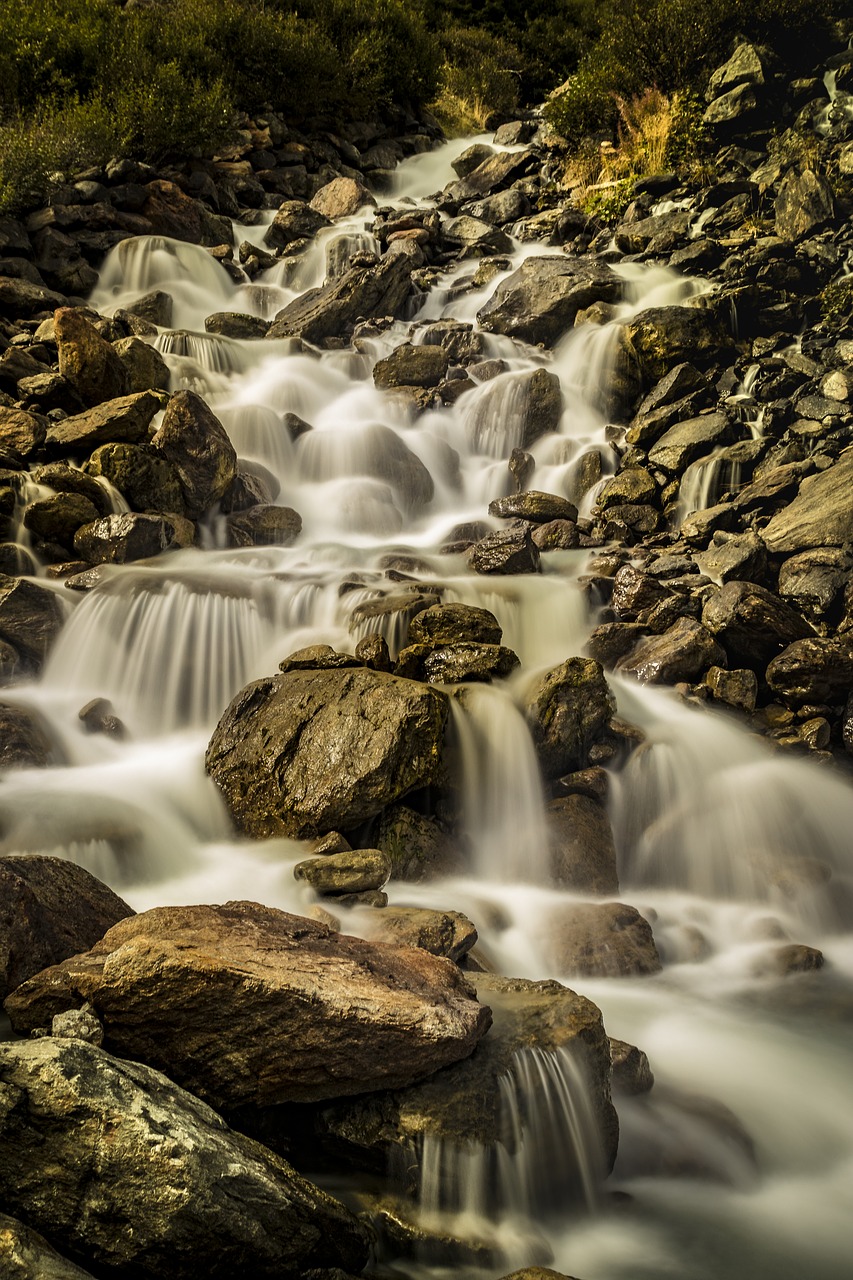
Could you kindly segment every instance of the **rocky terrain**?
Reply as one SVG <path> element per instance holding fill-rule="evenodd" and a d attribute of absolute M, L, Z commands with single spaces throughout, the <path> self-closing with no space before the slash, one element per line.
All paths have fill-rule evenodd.
<path fill-rule="evenodd" d="M 271 319 L 223 310 L 206 318 L 208 334 L 311 351 L 362 351 L 439 287 L 453 304 L 495 280 L 476 321 L 430 320 L 373 365 L 372 382 L 412 413 L 441 412 L 505 370 L 484 348 L 483 333 L 528 343 L 542 363 L 519 378 L 518 441 L 506 460 L 504 492 L 440 548 L 479 576 L 536 575 L 563 551 L 587 551 L 584 595 L 599 614 L 586 651 L 530 676 L 522 704 L 545 795 L 550 883 L 579 896 L 556 907 L 545 931 L 555 971 L 574 979 L 657 974 L 663 963 L 650 920 L 619 896 L 618 854 L 606 803 L 615 775 L 643 753 L 642 732 L 618 716 L 610 674 L 677 688 L 686 701 L 718 704 L 759 736 L 847 778 L 853 735 L 853 55 L 841 48 L 809 78 L 792 80 L 770 50 L 741 45 L 710 80 L 705 121 L 716 143 L 705 178 L 650 174 L 614 226 L 586 215 L 563 184 L 560 144 L 535 117 L 509 123 L 455 161 L 456 178 L 429 203 L 383 204 L 396 163 L 434 147 L 435 128 L 409 120 L 305 138 L 272 117 L 252 121 L 231 153 L 161 173 L 126 159 L 80 176 L 24 221 L 0 220 L 0 671 L 7 687 L 39 676 L 66 621 L 66 599 L 98 591 L 116 567 L 219 542 L 234 549 L 297 544 L 304 523 L 261 467 L 242 460 L 218 416 L 194 389 L 170 390 L 170 369 L 153 341 L 171 326 L 173 298 L 158 290 L 107 316 L 87 304 L 105 253 L 144 235 L 204 246 L 216 270 L 247 284 L 278 266 L 294 281 L 318 231 L 370 204 L 380 253 L 339 250 L 322 285 L 299 293 Z M 508 680 L 521 666 L 492 610 L 459 603 L 402 552 L 388 564 L 387 594 L 359 608 L 378 625 L 351 647 L 303 646 L 221 708 L 204 763 L 237 833 L 247 840 L 297 839 L 305 846 L 293 876 L 316 895 L 311 919 L 250 901 L 139 912 L 87 872 L 57 857 L 11 852 L 0 858 L 0 974 L 14 1036 L 0 1047 L 0 1269 L 11 1277 L 329 1277 L 388 1275 L 387 1259 L 414 1257 L 498 1275 L 501 1251 L 418 1218 L 411 1168 L 433 1142 L 455 1151 L 507 1142 L 503 1089 L 521 1054 L 565 1055 L 585 1071 L 602 1180 L 617 1156 L 618 1126 L 611 1096 L 647 1093 L 653 1080 L 643 1051 L 607 1037 L 599 1008 L 564 985 L 494 974 L 471 921 L 449 900 L 442 911 L 387 903 L 388 880 L 423 884 L 464 867 L 454 715 L 474 686 Z M 609 442 L 580 455 L 565 494 L 537 488 L 536 444 L 558 429 L 565 402 L 547 353 L 583 327 L 609 327 L 604 387 Z M 66 750 L 32 706 L 2 704 L 1 769 L 62 768 Z M 435 477 L 387 427 L 381 473 L 407 511 L 423 511 L 434 498 Z M 630 265 L 667 268 L 703 283 L 685 303 L 620 312 Z M 777 976 L 819 969 L 822 952 L 793 938 L 770 948 Z M 129 730 L 104 698 L 79 709 L 85 730 L 121 742 Z M 705 1121 L 750 1160 L 750 1140 L 730 1115 L 711 1110 Z M 349 908 L 367 909 L 369 941 L 346 932 Z M 275 209 L 261 246 L 238 233 Z M 791 864 L 789 881 L 821 879 L 821 867 Z M 290 412 L 282 425 L 296 441 L 312 427 Z M 359 1191 L 338 1188 L 342 1167 L 364 1177 Z M 510 263 L 518 242 L 548 250 Z M 516 1280 L 558 1275 L 532 1264 Z M 530 1264 L 553 1260 L 535 1240 Z"/>

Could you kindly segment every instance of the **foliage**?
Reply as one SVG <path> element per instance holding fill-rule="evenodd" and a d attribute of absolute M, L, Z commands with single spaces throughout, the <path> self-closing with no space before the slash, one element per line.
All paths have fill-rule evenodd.
<path fill-rule="evenodd" d="M 484 31 L 471 28 L 454 27 L 449 29 L 442 39 L 443 61 L 440 76 L 440 92 L 432 108 L 448 134 L 457 135 L 472 131 L 483 131 L 491 119 L 509 116 L 518 104 L 518 85 L 517 72 L 513 70 L 519 59 L 518 51 L 507 42 Z"/>
<path fill-rule="evenodd" d="M 86 104 L 72 103 L 60 109 L 47 110 L 34 119 L 12 118 L 0 125 L 0 214 L 15 214 L 47 198 L 64 173 L 72 171 L 86 164 L 104 161 L 117 150 L 117 137 L 109 114 L 99 100 L 93 100 Z"/>

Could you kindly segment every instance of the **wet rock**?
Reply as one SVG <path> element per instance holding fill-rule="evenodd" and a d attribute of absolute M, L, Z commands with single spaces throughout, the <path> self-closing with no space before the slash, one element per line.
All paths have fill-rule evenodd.
<path fill-rule="evenodd" d="M 392 486 L 399 502 L 407 511 L 417 510 L 430 502 L 434 495 L 434 482 L 428 469 L 397 432 L 382 423 L 373 423 L 360 430 L 354 429 L 348 433 L 349 446 L 353 451 L 353 471 L 371 476 Z M 328 474 L 328 464 L 332 458 L 339 461 L 342 442 L 339 436 L 324 432 L 306 434 L 298 444 L 304 479 L 325 479 Z"/>
<path fill-rule="evenodd" d="M 366 205 L 375 206 L 376 200 L 360 180 L 349 177 L 338 177 L 319 189 L 310 201 L 310 208 L 324 218 L 333 221 L 339 218 L 352 216 Z"/>
<path fill-rule="evenodd" d="M 771 976 L 783 978 L 799 973 L 813 972 L 822 968 L 825 962 L 823 954 L 820 950 L 801 944 L 791 944 L 775 948 L 762 956 L 755 966 L 758 976 Z"/>
<path fill-rule="evenodd" d="M 626 1042 L 610 1037 L 612 1071 L 611 1078 L 614 1091 L 626 1096 L 635 1096 L 648 1092 L 654 1086 L 654 1078 L 647 1055 L 637 1047 Z"/>
<path fill-rule="evenodd" d="M 661 965 L 650 926 L 635 908 L 621 903 L 575 903 L 562 906 L 553 913 L 550 938 L 550 951 L 555 965 L 562 974 L 580 976 L 617 977 L 652 974 L 660 971 Z"/>
<path fill-rule="evenodd" d="M 326 855 L 301 862 L 294 867 L 294 878 L 309 884 L 320 895 L 332 895 L 362 892 L 368 890 L 381 889 L 391 874 L 391 861 L 381 850 L 357 849 Z"/>
<path fill-rule="evenodd" d="M 566 520 L 555 520 L 535 526 L 532 532 L 532 539 L 541 552 L 562 549 L 570 549 L 579 546 L 579 538 L 576 523 Z"/>
<path fill-rule="evenodd" d="M 488 610 L 460 603 L 437 604 L 419 613 L 410 623 L 408 637 L 410 643 L 422 643 L 439 645 L 469 642 L 493 646 L 499 645 L 502 637 L 502 630 L 495 616 Z"/>
<path fill-rule="evenodd" d="M 23 523 L 25 527 L 44 541 L 57 543 L 66 547 L 72 547 L 75 533 L 82 525 L 90 523 L 98 518 L 99 512 L 88 498 L 76 493 L 58 493 L 49 498 L 33 501 L 25 510 Z"/>
<path fill-rule="evenodd" d="M 437 956 L 443 956 L 458 963 L 478 941 L 477 929 L 463 913 L 452 911 L 439 911 L 414 907 L 388 907 L 370 922 L 370 940 L 399 946 L 419 947 Z"/>
<path fill-rule="evenodd" d="M 256 1277 L 298 1276 L 310 1265 L 342 1265 L 359 1271 L 367 1257 L 368 1241 L 363 1228 L 347 1209 L 295 1173 L 286 1162 L 250 1139 L 231 1131 L 216 1113 L 156 1071 L 136 1063 L 122 1062 L 82 1040 L 44 1038 L 33 1042 L 0 1046 L 0 1071 L 4 1084 L 0 1178 L 4 1201 L 74 1257 L 84 1258 L 101 1274 L 156 1274 L 164 1280 L 189 1280 L 200 1273 L 222 1280 L 247 1266 Z"/>
<path fill-rule="evenodd" d="M 43 662 L 64 621 L 64 611 L 55 593 L 33 583 L 0 574 L 0 639 L 13 647 L 30 670 L 37 671 Z"/>
<path fill-rule="evenodd" d="M 90 564 L 124 564 L 157 556 L 175 543 L 175 525 L 163 516 L 131 513 L 103 517 L 79 528 L 74 537 L 74 551 Z"/>
<path fill-rule="evenodd" d="M 798 609 L 819 618 L 830 610 L 842 592 L 853 571 L 853 558 L 846 548 L 818 547 L 789 558 L 781 565 L 779 573 L 779 595 Z"/>
<path fill-rule="evenodd" d="M 726 663 L 726 653 L 714 640 L 709 630 L 693 618 L 681 617 L 662 634 L 646 636 L 638 640 L 630 652 L 617 663 L 617 670 L 621 673 L 633 676 L 642 682 L 667 684 L 695 680 L 712 665 L 720 666 Z"/>
<path fill-rule="evenodd" d="M 355 658 L 362 664 L 372 670 L 388 673 L 392 671 L 392 665 L 389 648 L 384 637 L 380 635 L 371 635 L 358 642 L 355 649 Z"/>
<path fill-rule="evenodd" d="M 0 1273 L 8 1280 L 93 1280 L 91 1274 L 58 1254 L 45 1238 L 19 1221 L 4 1214 L 0 1214 Z"/>
<path fill-rule="evenodd" d="M 450 165 L 459 178 L 465 177 L 495 155 L 494 148 L 482 143 L 476 143 L 467 148 Z"/>
<path fill-rule="evenodd" d="M 238 829 L 259 839 L 278 834 L 303 838 L 333 829 L 349 830 L 409 793 L 438 780 L 447 700 L 438 690 L 393 676 L 360 668 L 340 671 L 294 671 L 252 683 L 236 697 L 220 721 L 207 750 L 206 767 L 222 793 Z"/>
<path fill-rule="evenodd" d="M 467 1150 L 474 1143 L 490 1146 L 506 1137 L 501 1122 L 501 1079 L 510 1072 L 515 1054 L 526 1049 L 572 1053 L 584 1064 L 590 1084 L 590 1100 L 603 1147 L 605 1167 L 611 1167 L 619 1131 L 609 1095 L 610 1053 L 599 1010 L 591 1002 L 554 981 L 534 982 L 478 973 L 471 977 L 481 998 L 489 1001 L 494 1017 L 493 1028 L 470 1057 L 410 1089 L 385 1093 L 323 1110 L 322 1129 L 353 1162 L 385 1171 L 389 1157 L 396 1152 L 410 1158 L 412 1145 L 428 1135 Z"/>
<path fill-rule="evenodd" d="M 321 228 L 331 225 L 331 219 L 320 210 L 301 200 L 290 200 L 281 204 L 264 237 L 265 244 L 278 249 L 286 249 L 298 240 L 311 240 Z"/>
<path fill-rule="evenodd" d="M 505 678 L 520 667 L 520 662 L 516 654 L 511 650 L 502 646 L 478 644 L 474 642 L 460 642 L 436 647 L 423 658 L 424 677 L 431 684 L 470 682 L 489 682 L 494 679 Z"/>
<path fill-rule="evenodd" d="M 269 322 L 258 317 L 246 314 L 234 312 L 219 312 L 207 316 L 204 323 L 206 332 L 212 333 L 236 340 L 250 340 L 261 339 L 265 337 L 269 327 Z"/>
<path fill-rule="evenodd" d="M 583 794 L 572 794 L 552 801 L 547 805 L 547 815 L 551 836 L 551 877 L 557 885 L 579 893 L 616 894 L 619 889 L 613 833 L 605 810 L 597 800 Z"/>
<path fill-rule="evenodd" d="M 404 386 L 435 387 L 443 380 L 447 373 L 449 362 L 448 352 L 441 346 L 425 345 L 414 346 L 408 342 L 395 349 L 390 356 L 380 361 L 374 366 L 373 375 L 376 386 L 382 389 Z"/>
<path fill-rule="evenodd" d="M 797 640 L 782 651 L 768 665 L 766 675 L 768 685 L 788 706 L 819 705 L 846 697 L 853 684 L 853 635 L 847 634 L 837 637 L 811 637 Z"/>
<path fill-rule="evenodd" d="M 0 859 L 0 997 L 7 994 L 36 973 L 92 946 L 118 921 L 133 914 L 131 908 L 109 889 L 81 867 L 63 858 L 38 855 L 6 855 Z"/>
<path fill-rule="evenodd" d="M 762 538 L 772 553 L 795 552 L 814 547 L 841 546 L 853 543 L 853 449 L 844 452 L 833 466 L 803 481 L 796 497 L 770 520 L 762 531 Z"/>
<path fill-rule="evenodd" d="M 386 1088 L 401 1088 L 469 1055 L 490 1024 L 489 1013 L 451 962 L 414 949 L 380 946 L 330 931 L 314 921 L 244 901 L 225 905 L 154 909 L 114 926 L 93 949 L 37 976 L 16 990 L 6 1004 L 16 1029 L 43 1027 L 54 1014 L 89 1000 L 106 1030 L 106 1048 L 155 1067 L 218 1108 L 326 1099 Z"/>
<path fill-rule="evenodd" d="M 600 664 L 591 658 L 573 657 L 535 679 L 525 693 L 524 710 L 541 768 L 546 779 L 553 779 L 588 766 L 590 748 L 602 736 L 615 710 L 615 701 L 609 689 Z"/>
<path fill-rule="evenodd" d="M 154 347 L 137 337 L 127 337 L 114 342 L 113 348 L 125 369 L 127 377 L 127 387 L 129 392 L 136 393 L 148 390 L 168 390 L 171 376 L 170 371 L 164 359 Z"/>
<path fill-rule="evenodd" d="M 808 168 L 800 172 L 791 168 L 780 184 L 775 203 L 775 220 L 776 234 L 783 240 L 797 241 L 811 235 L 833 221 L 835 216 L 835 202 L 829 180 Z"/>
<path fill-rule="evenodd" d="M 710 453 L 714 447 L 732 441 L 733 427 L 724 413 L 710 413 L 681 422 L 670 428 L 649 450 L 649 463 L 671 473 L 680 474 L 695 459 Z"/>
<path fill-rule="evenodd" d="M 733 341 L 713 312 L 699 307 L 668 306 L 648 309 L 639 313 L 625 327 L 627 340 L 637 359 L 642 376 L 647 385 L 658 382 L 676 366 L 686 362 L 701 365 L 708 364 L 733 350 Z"/>
<path fill-rule="evenodd" d="M 576 1280 L 569 1276 L 564 1273 L 559 1273 L 547 1267 L 535 1266 L 530 1266 L 514 1272 L 501 1278 L 501 1280 Z"/>
<path fill-rule="evenodd" d="M 649 610 L 667 598 L 670 594 L 666 585 L 653 576 L 640 570 L 631 564 L 625 564 L 614 574 L 611 598 L 611 607 L 621 620 L 634 620 L 640 612 Z"/>
<path fill-rule="evenodd" d="M 236 453 L 222 425 L 201 397 L 191 391 L 179 391 L 170 398 L 163 421 L 151 444 L 174 468 L 178 475 L 184 498 L 186 513 L 191 519 L 196 519 L 224 496 L 235 478 L 237 467 Z"/>
<path fill-rule="evenodd" d="M 38 415 L 23 410 L 0 405 L 0 443 L 4 449 L 12 449 L 24 459 L 31 457 L 45 441 L 47 430 L 47 421 Z"/>
<path fill-rule="evenodd" d="M 279 545 L 284 546 L 291 545 L 302 530 L 302 519 L 293 509 L 265 503 L 257 505 L 246 511 L 230 515 L 227 519 L 228 540 L 231 546 Z"/>
<path fill-rule="evenodd" d="M 415 1207 L 398 1196 L 361 1192 L 357 1198 L 358 1208 L 375 1236 L 380 1254 L 414 1260 L 418 1265 L 439 1266 L 457 1272 L 490 1270 L 494 1267 L 498 1254 L 491 1243 L 451 1224 L 446 1225 L 440 1221 L 424 1221 Z"/>
<path fill-rule="evenodd" d="M 95 698 L 86 703 L 78 713 L 78 718 L 87 733 L 99 733 L 118 740 L 123 740 L 128 734 L 122 721 L 115 715 L 113 705 L 105 698 Z"/>
<path fill-rule="evenodd" d="M 793 642 L 813 635 L 813 630 L 803 618 L 771 592 L 756 584 L 741 582 L 730 582 L 708 599 L 703 609 L 702 623 L 725 647 L 728 654 L 738 663 L 764 665 L 783 649 Z"/>
<path fill-rule="evenodd" d="M 509 528 L 493 532 L 473 545 L 467 555 L 469 567 L 479 574 L 501 574 L 536 573 L 540 571 L 539 550 L 532 539 L 529 525 L 520 521 Z"/>
<path fill-rule="evenodd" d="M 512 252 L 513 243 L 509 235 L 477 217 L 465 216 L 446 220 L 443 227 L 444 240 L 449 246 L 461 245 L 466 255 L 476 254 L 484 256 Z"/>
<path fill-rule="evenodd" d="M 760 584 L 766 576 L 767 561 L 765 543 L 756 533 L 750 531 L 741 535 L 715 534 L 712 543 L 704 553 L 695 556 L 695 562 L 701 573 L 720 585 L 732 580 L 741 580 Z"/>
<path fill-rule="evenodd" d="M 606 481 L 597 496 L 596 503 L 599 510 L 604 510 L 615 505 L 630 504 L 648 504 L 658 502 L 658 486 L 648 471 L 640 467 L 630 467 L 623 470 L 617 475 Z"/>
<path fill-rule="evenodd" d="M 223 244 L 231 244 L 233 233 L 230 219 L 213 214 L 202 201 L 188 197 L 176 184 L 164 179 L 156 179 L 145 186 L 146 198 L 140 210 L 141 215 L 150 223 L 153 233 L 191 243 L 213 247 Z"/>
<path fill-rule="evenodd" d="M 623 294 L 620 278 L 605 263 L 585 258 L 555 257 L 533 257 L 526 260 L 520 268 L 498 286 L 493 296 L 478 313 L 478 321 L 485 331 L 500 333 L 534 344 L 540 343 L 550 348 L 574 324 L 577 313 L 597 302 L 617 303 Z"/>
<path fill-rule="evenodd" d="M 756 674 L 748 669 L 738 669 L 729 671 L 717 666 L 711 666 L 705 674 L 705 685 L 710 691 L 714 699 L 734 708 L 751 713 L 755 709 L 758 693 L 758 680 Z"/>
<path fill-rule="evenodd" d="M 500 152 L 485 159 L 474 169 L 470 171 L 462 178 L 446 187 L 442 197 L 444 204 L 456 204 L 489 195 L 507 187 L 534 169 L 538 163 L 536 153 L 531 150 Z"/>
<path fill-rule="evenodd" d="M 124 307 L 125 311 L 131 315 L 142 319 L 157 327 L 171 327 L 173 314 L 173 300 L 170 294 L 161 290 L 154 290 L 136 299 Z"/>
<path fill-rule="evenodd" d="M 348 334 L 359 319 L 380 316 L 399 316 L 411 292 L 411 262 L 403 256 L 385 257 L 379 264 L 351 266 L 344 275 L 316 289 L 309 290 L 278 313 L 267 334 L 268 338 L 298 337 L 309 343 L 322 344 L 324 340 Z"/>
<path fill-rule="evenodd" d="M 351 654 L 336 651 L 329 645 L 317 644 L 295 651 L 279 664 L 279 670 L 284 673 L 296 670 L 328 670 L 357 667 L 363 665 Z"/>
<path fill-rule="evenodd" d="M 86 412 L 49 423 L 45 444 L 51 452 L 64 454 L 89 453 L 99 445 L 111 442 L 139 443 L 147 439 L 151 421 L 161 407 L 157 394 L 147 391 L 126 396 L 100 404 Z"/>
<path fill-rule="evenodd" d="M 464 864 L 458 845 L 434 822 L 406 806 L 397 804 L 388 807 L 382 814 L 372 837 L 375 843 L 390 857 L 392 865 L 392 879 L 413 882 L 421 882 L 461 873 Z"/>
<path fill-rule="evenodd" d="M 38 712 L 0 703 L 0 772 L 12 768 L 34 768 L 62 762 L 62 755 L 51 739 L 48 726 Z"/>
<path fill-rule="evenodd" d="M 133 511 L 152 514 L 166 512 L 181 515 L 185 512 L 184 496 L 178 473 L 171 463 L 147 446 L 121 443 L 103 445 L 94 451 L 85 466 L 86 474 L 93 477 L 103 477 L 121 493 Z"/>
<path fill-rule="evenodd" d="M 58 308 L 66 306 L 68 301 L 66 297 L 45 287 L 23 279 L 5 276 L 0 276 L 0 316 L 6 316 L 15 321 L 22 318 L 39 317 Z"/>
<path fill-rule="evenodd" d="M 128 372 L 123 362 L 109 342 L 105 341 L 80 310 L 72 308 L 59 308 L 55 314 L 54 329 L 58 350 L 59 372 L 73 387 L 85 405 L 91 407 L 124 396 L 131 390 Z"/>
<path fill-rule="evenodd" d="M 543 524 L 556 520 L 576 522 L 578 518 L 577 507 L 562 496 L 531 490 L 492 500 L 488 509 L 490 515 L 506 519 L 521 519 L 534 524 Z"/>

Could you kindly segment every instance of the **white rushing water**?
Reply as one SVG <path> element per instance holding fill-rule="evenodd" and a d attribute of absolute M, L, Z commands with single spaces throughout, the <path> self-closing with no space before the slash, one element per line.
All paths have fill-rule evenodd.
<path fill-rule="evenodd" d="M 202 759 L 210 731 L 233 694 L 300 646 L 322 642 L 352 651 L 360 636 L 381 631 L 395 653 L 405 641 L 407 584 L 388 578 L 388 564 L 409 563 L 418 581 L 442 585 L 445 597 L 492 609 L 528 673 L 580 653 L 592 624 L 578 580 L 587 565 L 583 552 L 550 553 L 538 577 L 489 579 L 469 575 L 460 555 L 439 553 L 458 524 L 484 519 L 488 501 L 512 490 L 506 459 L 520 440 L 519 381 L 544 364 L 560 377 L 566 408 L 558 431 L 536 442 L 533 486 L 591 502 L 578 477 L 612 472 L 615 462 L 606 440 L 608 375 L 617 328 L 587 324 L 570 334 L 552 355 L 484 334 L 482 357 L 505 360 L 507 369 L 446 408 L 418 416 L 373 386 L 372 364 L 411 334 L 401 321 L 356 352 L 296 352 L 289 342 L 239 342 L 204 333 L 204 317 L 225 309 L 266 317 L 325 276 L 336 237 L 357 248 L 372 245 L 369 209 L 323 234 L 294 275 L 277 266 L 252 283 L 235 284 L 204 250 L 154 236 L 121 243 L 109 256 L 91 302 L 108 312 L 155 288 L 172 294 L 175 328 L 156 337 L 177 386 L 195 387 L 211 403 L 243 459 L 260 467 L 303 518 L 304 531 L 292 548 L 224 549 L 215 518 L 204 530 L 204 547 L 110 571 L 96 591 L 65 601 L 70 615 L 40 682 L 5 695 L 47 715 L 69 763 L 62 767 L 5 775 L 0 791 L 3 852 L 50 852 L 73 858 L 113 885 L 135 908 L 246 897 L 304 912 L 312 898 L 291 876 L 304 847 L 290 841 L 236 842 Z M 612 784 L 611 805 L 620 858 L 621 895 L 650 919 L 665 965 L 648 979 L 571 980 L 603 1009 L 608 1032 L 647 1051 L 658 1082 L 650 1096 L 619 1101 L 623 1137 L 616 1171 L 603 1187 L 585 1148 L 582 1086 L 567 1081 L 571 1063 L 531 1051 L 520 1055 L 504 1085 L 504 1112 L 514 1135 L 504 1150 L 449 1152 L 427 1142 L 421 1157 L 424 1212 L 484 1217 L 519 1266 L 533 1221 L 558 1269 L 587 1280 L 843 1280 L 853 1251 L 853 1109 L 851 1103 L 853 980 L 853 795 L 845 782 L 800 760 L 780 758 L 723 715 L 688 708 L 666 693 L 616 683 L 622 715 L 644 729 L 648 741 Z M 390 885 L 392 901 L 464 910 L 479 927 L 482 952 L 502 974 L 562 978 L 548 947 L 553 921 L 573 896 L 548 885 L 545 814 L 533 750 L 518 704 L 523 677 L 499 687 L 471 686 L 453 705 L 465 794 L 469 865 L 465 876 L 431 885 Z M 646 306 L 681 304 L 708 286 L 635 265 L 626 266 L 622 319 Z M 448 166 L 465 141 L 402 164 L 390 199 L 404 208 L 423 203 L 452 176 Z M 426 297 L 413 325 L 443 316 L 471 322 L 495 283 L 458 294 L 445 282 Z M 829 963 L 823 973 L 780 981 L 767 961 L 781 940 L 821 947 Z M 76 711 L 93 696 L 108 696 L 131 732 L 124 742 L 83 734 Z M 685 490 L 682 513 L 714 498 L 713 463 Z M 281 419 L 296 413 L 314 428 L 294 442 Z M 531 1118 L 522 1100 L 534 1091 L 546 1108 Z M 258 241 L 264 228 L 235 228 L 236 240 Z M 569 1180 L 565 1214 L 551 1193 Z M 415 1262 L 395 1274 L 441 1274 Z M 526 244 L 514 258 L 558 250 Z M 452 274 L 456 285 L 477 266 L 466 262 Z M 397 610 L 371 608 L 396 598 Z"/>

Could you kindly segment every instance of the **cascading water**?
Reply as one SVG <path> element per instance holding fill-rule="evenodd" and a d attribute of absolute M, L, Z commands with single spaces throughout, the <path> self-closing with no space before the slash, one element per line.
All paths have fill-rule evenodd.
<path fill-rule="evenodd" d="M 453 701 L 470 853 L 465 877 L 437 883 L 389 886 L 392 901 L 463 910 L 478 924 L 482 955 L 505 975 L 562 978 L 548 946 L 550 920 L 575 898 L 548 882 L 548 833 L 533 751 L 520 706 L 529 674 L 580 652 L 591 625 L 579 583 L 586 557 L 576 550 L 548 553 L 540 576 L 497 579 L 470 575 L 458 553 L 440 554 L 460 523 L 484 520 L 487 501 L 512 490 L 505 462 L 519 435 L 511 401 L 519 380 L 543 365 L 560 378 L 566 408 L 558 430 L 533 444 L 535 487 L 581 499 L 614 464 L 606 434 L 608 372 L 618 338 L 617 324 L 579 326 L 552 355 L 486 335 L 483 356 L 506 361 L 506 371 L 444 408 L 419 415 L 372 385 L 373 363 L 442 315 L 470 323 L 495 286 L 466 287 L 467 261 L 424 298 L 413 329 L 399 321 L 355 351 L 297 352 L 291 342 L 240 342 L 203 332 L 207 315 L 230 310 L 268 317 L 301 289 L 320 283 L 341 255 L 370 243 L 369 209 L 322 235 L 302 261 L 235 283 L 204 250 L 154 236 L 121 243 L 107 258 L 92 305 L 110 312 L 157 288 L 173 296 L 173 325 L 155 338 L 177 385 L 200 390 L 228 430 L 239 453 L 303 518 L 303 532 L 292 547 L 226 548 L 212 522 L 205 546 L 107 572 L 101 585 L 81 597 L 56 586 L 71 611 L 40 684 L 16 686 L 8 698 L 45 714 L 67 763 L 5 774 L 0 792 L 3 852 L 61 852 L 106 878 L 136 907 L 248 897 L 303 912 L 311 900 L 290 874 L 306 848 L 291 841 L 235 842 L 202 758 L 210 732 L 232 694 L 304 644 L 325 643 L 351 650 L 362 635 L 383 633 L 395 652 L 403 643 L 414 589 L 492 609 L 525 672 L 500 686 L 469 686 Z M 684 707 L 671 695 L 620 684 L 620 710 L 646 732 L 648 742 L 611 786 L 611 805 L 620 855 L 621 895 L 651 918 L 665 967 L 655 978 L 569 980 L 602 1007 L 608 1032 L 648 1051 L 662 1093 L 622 1102 L 625 1137 L 609 1195 L 585 1157 L 579 1086 L 562 1059 L 530 1051 L 520 1054 L 502 1088 L 510 1141 L 484 1182 L 459 1155 L 456 1199 L 441 1192 L 448 1155 L 425 1144 L 422 1156 L 423 1207 L 473 1211 L 497 1239 L 502 1212 L 526 1221 L 524 1240 L 545 1239 L 555 1267 L 588 1280 L 803 1280 L 840 1280 L 848 1274 L 853 1131 L 849 1105 L 853 965 L 850 831 L 853 803 L 848 785 L 795 759 L 780 759 L 723 716 Z M 683 304 L 707 286 L 634 264 L 617 268 L 626 285 L 618 320 L 649 306 Z M 449 164 L 469 143 L 466 139 L 400 166 L 389 199 L 410 210 L 450 179 Z M 783 989 L 768 976 L 767 957 L 781 939 L 822 948 L 831 968 Z M 76 712 L 91 696 L 108 696 L 130 731 L 123 741 L 83 733 Z M 549 1189 L 566 1178 L 590 1211 L 580 1218 L 555 1212 Z M 263 224 L 235 230 L 235 242 L 262 243 Z M 513 261 L 552 249 L 527 243 L 514 251 Z"/>

